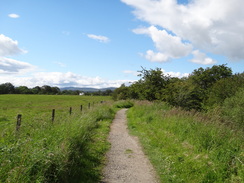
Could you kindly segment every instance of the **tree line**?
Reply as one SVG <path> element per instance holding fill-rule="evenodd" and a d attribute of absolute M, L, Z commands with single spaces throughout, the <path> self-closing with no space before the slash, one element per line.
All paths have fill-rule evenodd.
<path fill-rule="evenodd" d="M 242 73 L 233 74 L 231 69 L 224 64 L 222 65 L 215 65 L 211 67 L 195 69 L 188 77 L 179 78 L 173 77 L 163 73 L 162 69 L 158 68 L 148 70 L 142 67 L 142 69 L 139 73 L 140 79 L 129 86 L 122 85 L 114 91 L 113 96 L 115 100 L 133 99 L 155 101 L 163 101 L 175 107 L 180 107 L 186 110 L 208 111 L 212 109 L 220 108 L 224 108 L 226 113 L 231 116 L 239 116 L 238 122 L 243 123 L 244 115 L 242 111 L 244 110 L 244 72 Z"/>
<path fill-rule="evenodd" d="M 94 92 L 85 92 L 78 90 L 66 90 L 60 91 L 62 90 L 58 87 L 53 87 L 46 85 L 41 86 L 36 86 L 32 88 L 28 88 L 27 86 L 20 86 L 16 87 L 12 84 L 8 82 L 6 83 L 0 84 L 0 94 L 32 94 L 51 95 L 78 95 L 81 93 L 83 93 L 85 95 L 104 96 L 109 96 L 111 95 L 113 91 L 112 90 L 100 91 L 101 90 Z"/>

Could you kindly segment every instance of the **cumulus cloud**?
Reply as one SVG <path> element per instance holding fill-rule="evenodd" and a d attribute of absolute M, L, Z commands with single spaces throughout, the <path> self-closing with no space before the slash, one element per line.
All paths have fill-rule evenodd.
<path fill-rule="evenodd" d="M 167 75 L 171 76 L 172 77 L 182 78 L 183 77 L 188 77 L 189 75 L 189 73 L 174 72 L 172 71 L 167 72 L 163 69 L 161 69 L 164 74 Z"/>
<path fill-rule="evenodd" d="M 244 25 L 243 21 L 244 17 L 244 13 L 243 8 L 244 4 L 244 0 L 233 0 L 229 1 L 215 0 L 194 0 L 190 1 L 186 4 L 177 4 L 177 0 L 120 0 L 130 6 L 134 7 L 134 15 L 139 19 L 152 25 L 161 27 L 166 32 L 160 34 L 172 33 L 181 40 L 189 42 L 192 46 L 194 50 L 201 50 L 215 54 L 223 55 L 227 57 L 231 60 L 239 61 L 244 59 L 244 53 L 242 49 L 244 46 L 244 33 L 243 35 Z M 165 50 L 165 52 L 160 51 L 161 54 L 167 55 L 169 50 Z M 180 42 L 172 43 L 172 45 Z"/>
<path fill-rule="evenodd" d="M 0 56 L 10 56 L 22 53 L 26 53 L 26 51 L 19 48 L 18 45 L 18 41 L 15 41 L 8 37 L 2 34 L 0 34 Z"/>
<path fill-rule="evenodd" d="M 187 55 L 191 52 L 192 48 L 192 46 L 188 43 L 184 43 L 181 39 L 181 38 L 170 34 L 166 31 L 164 30 L 160 30 L 154 26 L 150 26 L 149 28 L 144 28 L 134 29 L 133 32 L 137 34 L 146 34 L 150 36 L 158 52 L 156 54 L 153 50 L 148 50 L 145 56 L 147 59 L 153 62 L 165 62 L 171 59 L 183 57 Z"/>
<path fill-rule="evenodd" d="M 4 57 L 0 57 L 0 74 L 21 74 L 32 71 L 35 69 L 35 66 L 34 66 L 30 64 L 25 62 L 19 61 L 12 59 Z"/>
<path fill-rule="evenodd" d="M 217 63 L 217 61 L 216 61 L 211 58 L 207 57 L 205 53 L 203 53 L 198 50 L 194 50 L 192 53 L 194 57 L 192 60 L 189 60 L 194 63 L 206 65 L 210 65 L 211 63 L 211 65 Z"/>
<path fill-rule="evenodd" d="M 34 70 L 35 68 L 34 66 L 28 63 L 16 60 L 9 58 L 6 57 L 8 56 L 13 56 L 21 53 L 25 53 L 28 51 L 23 50 L 18 47 L 18 42 L 13 40 L 10 38 L 2 34 L 0 34 L 0 74 L 19 74 L 26 73 L 26 72 Z"/>
<path fill-rule="evenodd" d="M 11 83 L 16 86 L 20 86 L 23 85 L 29 87 L 41 86 L 45 85 L 63 87 L 71 86 L 76 87 L 89 87 L 100 88 L 115 87 L 119 87 L 124 83 L 128 84 L 127 83 L 131 82 L 131 80 L 106 80 L 102 78 L 98 77 L 90 77 L 77 74 L 70 72 L 63 73 L 61 72 L 37 72 L 30 74 L 27 76 L 16 77 L 16 75 L 12 75 L 0 77 L 0 83 L 10 82 Z"/>
<path fill-rule="evenodd" d="M 110 41 L 110 39 L 108 37 L 104 36 L 91 34 L 87 34 L 88 37 L 92 39 L 96 40 L 100 42 L 106 43 Z"/>
<path fill-rule="evenodd" d="M 7 15 L 11 18 L 17 18 L 21 17 L 17 14 L 11 13 L 13 14 L 9 14 Z"/>
<path fill-rule="evenodd" d="M 160 70 L 162 71 L 164 75 L 168 75 L 172 77 L 179 77 L 177 78 L 188 77 L 189 75 L 189 73 L 174 72 L 172 71 L 168 72 L 163 69 Z M 141 74 L 140 73 L 136 71 L 126 70 L 122 72 L 126 73 L 124 74 L 131 74 L 137 76 L 139 75 L 137 74 Z"/>

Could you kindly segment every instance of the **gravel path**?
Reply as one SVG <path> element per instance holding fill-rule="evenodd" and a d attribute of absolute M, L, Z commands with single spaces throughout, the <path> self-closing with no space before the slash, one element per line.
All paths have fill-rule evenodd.
<path fill-rule="evenodd" d="M 153 168 L 149 161 L 143 152 L 136 137 L 130 136 L 128 133 L 127 126 L 126 113 L 126 109 L 121 109 L 123 110 L 118 111 L 112 124 L 110 133 L 109 137 L 109 141 L 111 144 L 111 148 L 107 155 L 107 164 L 103 171 L 104 177 L 101 183 L 156 183 L 158 182 Z"/>

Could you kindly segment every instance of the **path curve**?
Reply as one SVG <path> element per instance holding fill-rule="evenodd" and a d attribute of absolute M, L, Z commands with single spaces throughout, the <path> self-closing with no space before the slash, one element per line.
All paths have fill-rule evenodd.
<path fill-rule="evenodd" d="M 126 109 L 121 109 L 123 110 L 118 111 L 112 123 L 108 141 L 111 143 L 111 148 L 107 155 L 107 163 L 104 169 L 103 173 L 104 177 L 101 183 L 157 183 L 158 181 L 154 170 L 151 164 L 147 158 L 144 154 L 140 145 L 136 137 L 129 135 L 127 127 L 126 113 Z"/>

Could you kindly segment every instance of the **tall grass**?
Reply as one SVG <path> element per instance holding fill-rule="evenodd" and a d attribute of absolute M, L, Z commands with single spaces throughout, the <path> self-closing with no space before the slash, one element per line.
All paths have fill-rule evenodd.
<path fill-rule="evenodd" d="M 244 138 L 241 130 L 230 128 L 221 122 L 206 115 L 192 111 L 190 112 L 183 111 L 179 109 L 171 109 L 166 105 L 162 103 L 147 103 L 145 104 L 141 102 L 128 111 L 128 118 L 129 128 L 132 133 L 139 136 L 140 140 L 144 147 L 146 152 L 156 169 L 162 182 L 172 182 L 176 183 L 181 182 L 191 183 L 206 182 L 244 182 L 244 170 L 243 165 L 244 159 L 243 146 Z"/>
<path fill-rule="evenodd" d="M 114 111 L 107 105 L 98 105 L 83 113 L 76 111 L 71 115 L 67 114 L 55 119 L 54 123 L 51 123 L 50 118 L 46 119 L 45 114 L 42 119 L 39 115 L 35 118 L 23 118 L 24 122 L 19 131 L 17 133 L 14 128 L 5 128 L 1 130 L 0 139 L 0 182 L 65 182 L 69 183 L 76 182 L 97 182 L 100 180 L 101 170 L 103 164 L 105 151 L 109 148 L 109 144 L 106 140 L 109 131 L 109 127 L 114 115 Z"/>

